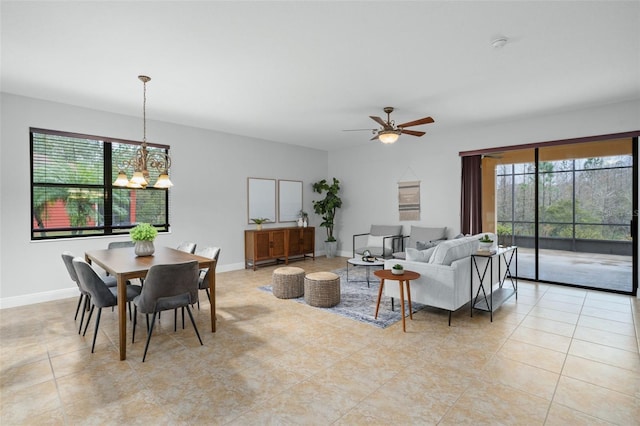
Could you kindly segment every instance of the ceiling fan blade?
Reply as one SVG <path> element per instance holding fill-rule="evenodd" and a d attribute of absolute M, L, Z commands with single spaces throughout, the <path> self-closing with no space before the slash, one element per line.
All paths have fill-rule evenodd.
<path fill-rule="evenodd" d="M 402 127 L 400 128 L 415 126 L 425 124 L 433 123 L 434 119 L 431 117 L 426 117 L 421 119 L 420 119 L 398 125 L 397 127 Z"/>
<path fill-rule="evenodd" d="M 377 130 L 375 129 L 344 129 L 341 131 L 370 131 L 374 132 Z"/>
<path fill-rule="evenodd" d="M 370 118 L 377 122 L 379 124 L 384 128 L 386 128 L 388 125 L 384 120 L 379 117 L 375 116 L 370 116 Z"/>
<path fill-rule="evenodd" d="M 419 137 L 424 135 L 426 133 L 422 131 L 418 131 L 408 130 L 402 129 L 401 132 L 402 134 L 406 134 Z"/>
<path fill-rule="evenodd" d="M 377 134 L 372 138 L 369 140 L 372 141 L 378 139 L 378 136 L 380 135 Z"/>

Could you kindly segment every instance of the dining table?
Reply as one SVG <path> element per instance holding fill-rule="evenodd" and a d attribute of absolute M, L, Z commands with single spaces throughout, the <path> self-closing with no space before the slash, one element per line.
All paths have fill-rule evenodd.
<path fill-rule="evenodd" d="M 85 259 L 88 263 L 97 265 L 117 279 L 118 316 L 119 326 L 119 344 L 120 360 L 126 360 L 126 286 L 128 280 L 139 278 L 144 279 L 150 268 L 155 265 L 181 263 L 196 260 L 200 268 L 208 268 L 215 272 L 216 260 L 181 251 L 167 247 L 156 247 L 154 254 L 149 256 L 137 256 L 134 251 L 133 247 L 85 251 Z M 216 331 L 215 273 L 208 274 L 209 280 L 211 327 L 212 332 Z"/>

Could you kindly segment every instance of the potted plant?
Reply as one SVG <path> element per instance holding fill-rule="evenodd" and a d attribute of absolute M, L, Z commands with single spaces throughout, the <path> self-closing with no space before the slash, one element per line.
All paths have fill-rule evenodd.
<path fill-rule="evenodd" d="M 140 223 L 130 230 L 130 237 L 135 243 L 134 251 L 137 256 L 149 256 L 153 254 L 155 250 L 153 243 L 158 233 L 157 229 L 148 223 Z"/>
<path fill-rule="evenodd" d="M 251 218 L 250 220 L 256 224 L 256 228 L 257 230 L 261 230 L 262 228 L 262 224 L 267 222 L 270 220 L 267 218 Z"/>
<path fill-rule="evenodd" d="M 404 269 L 402 265 L 400 264 L 396 264 L 394 265 L 393 265 L 391 270 L 393 275 L 401 275 L 404 273 Z"/>
<path fill-rule="evenodd" d="M 490 238 L 488 234 L 485 234 L 484 236 L 479 239 L 480 243 L 479 248 L 480 251 L 489 251 L 491 247 L 493 244 L 493 240 L 491 239 Z"/>
<path fill-rule="evenodd" d="M 308 225 L 308 213 L 302 210 L 300 210 L 299 213 L 299 221 L 298 225 L 303 227 L 307 227 Z"/>
<path fill-rule="evenodd" d="M 338 195 L 340 188 L 340 182 L 334 177 L 331 185 L 324 179 L 313 184 L 313 191 L 320 194 L 326 193 L 324 199 L 313 202 L 314 212 L 322 217 L 321 227 L 326 227 L 327 237 L 325 241 L 325 249 L 326 257 L 331 258 L 335 257 L 337 249 L 337 241 L 334 236 L 335 216 L 336 210 L 342 206 L 342 201 Z"/>

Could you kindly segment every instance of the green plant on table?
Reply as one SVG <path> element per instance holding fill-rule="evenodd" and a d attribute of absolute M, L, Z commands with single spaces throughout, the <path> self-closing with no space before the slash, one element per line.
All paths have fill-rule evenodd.
<path fill-rule="evenodd" d="M 158 233 L 157 229 L 148 223 L 140 223 L 133 228 L 132 228 L 130 232 L 130 236 L 133 241 L 154 241 Z"/>
<path fill-rule="evenodd" d="M 487 235 L 489 234 L 486 234 L 481 238 L 478 240 L 482 243 L 491 243 L 494 241 Z"/>
<path fill-rule="evenodd" d="M 400 264 L 396 264 L 392 266 L 392 269 L 397 270 L 402 270 L 404 269 L 402 265 Z"/>

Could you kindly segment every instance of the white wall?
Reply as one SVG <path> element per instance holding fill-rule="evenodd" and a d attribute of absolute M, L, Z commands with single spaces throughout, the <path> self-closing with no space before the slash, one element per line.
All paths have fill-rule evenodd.
<path fill-rule="evenodd" d="M 154 121 L 148 121 L 148 140 L 171 145 L 173 183 L 171 216 L 172 234 L 159 236 L 158 243 L 172 246 L 183 240 L 222 246 L 219 271 L 243 268 L 243 230 L 250 227 L 246 222 L 246 176 L 304 180 L 304 209 L 312 213 L 311 200 L 318 198 L 311 191 L 311 182 L 334 176 L 341 180 L 343 208 L 338 211 L 336 231 L 342 255 L 351 255 L 353 234 L 367 232 L 371 224 L 398 224 L 397 181 L 421 180 L 421 221 L 403 223 L 407 233 L 411 224 L 426 226 L 449 226 L 452 234 L 459 232 L 460 167 L 459 151 L 640 130 L 640 100 L 585 110 L 554 114 L 495 125 L 461 129 L 455 132 L 438 130 L 437 123 L 427 129 L 427 134 L 421 138 L 402 136 L 398 143 L 388 146 L 373 142 L 356 148 L 327 152 Z M 65 249 L 81 255 L 85 250 L 104 248 L 108 242 L 104 238 L 37 242 L 31 242 L 29 230 L 30 194 L 28 127 L 36 127 L 136 140 L 140 139 L 141 119 L 10 95 L 2 94 L 0 105 L 1 130 L 0 151 L 0 306 L 4 307 L 76 295 L 77 291 L 69 281 L 59 254 Z M 322 249 L 323 229 L 317 229 L 317 252 Z M 310 213 L 311 225 L 317 226 L 319 217 Z"/>
<path fill-rule="evenodd" d="M 311 211 L 312 190 L 311 183 L 326 177 L 328 154 L 323 151 L 154 121 L 147 121 L 147 137 L 149 141 L 171 145 L 172 166 L 171 178 L 175 186 L 171 192 L 170 217 L 171 233 L 159 235 L 157 244 L 174 246 L 183 240 L 192 240 L 201 245 L 216 245 L 222 248 L 218 271 L 244 268 L 243 230 L 252 228 L 247 223 L 246 177 L 261 177 L 298 180 L 304 181 L 303 203 L 305 211 Z M 29 127 L 34 127 L 134 140 L 141 140 L 142 123 L 140 118 L 107 113 L 2 93 L 1 97 L 0 184 L 0 306 L 5 307 L 77 295 L 77 288 L 69 279 L 59 254 L 66 249 L 81 256 L 86 250 L 106 248 L 108 241 L 127 238 L 96 238 L 30 242 L 30 186 Z M 317 227 L 317 217 L 310 216 L 310 224 Z M 322 239 L 318 238 L 318 249 L 322 249 Z"/>

